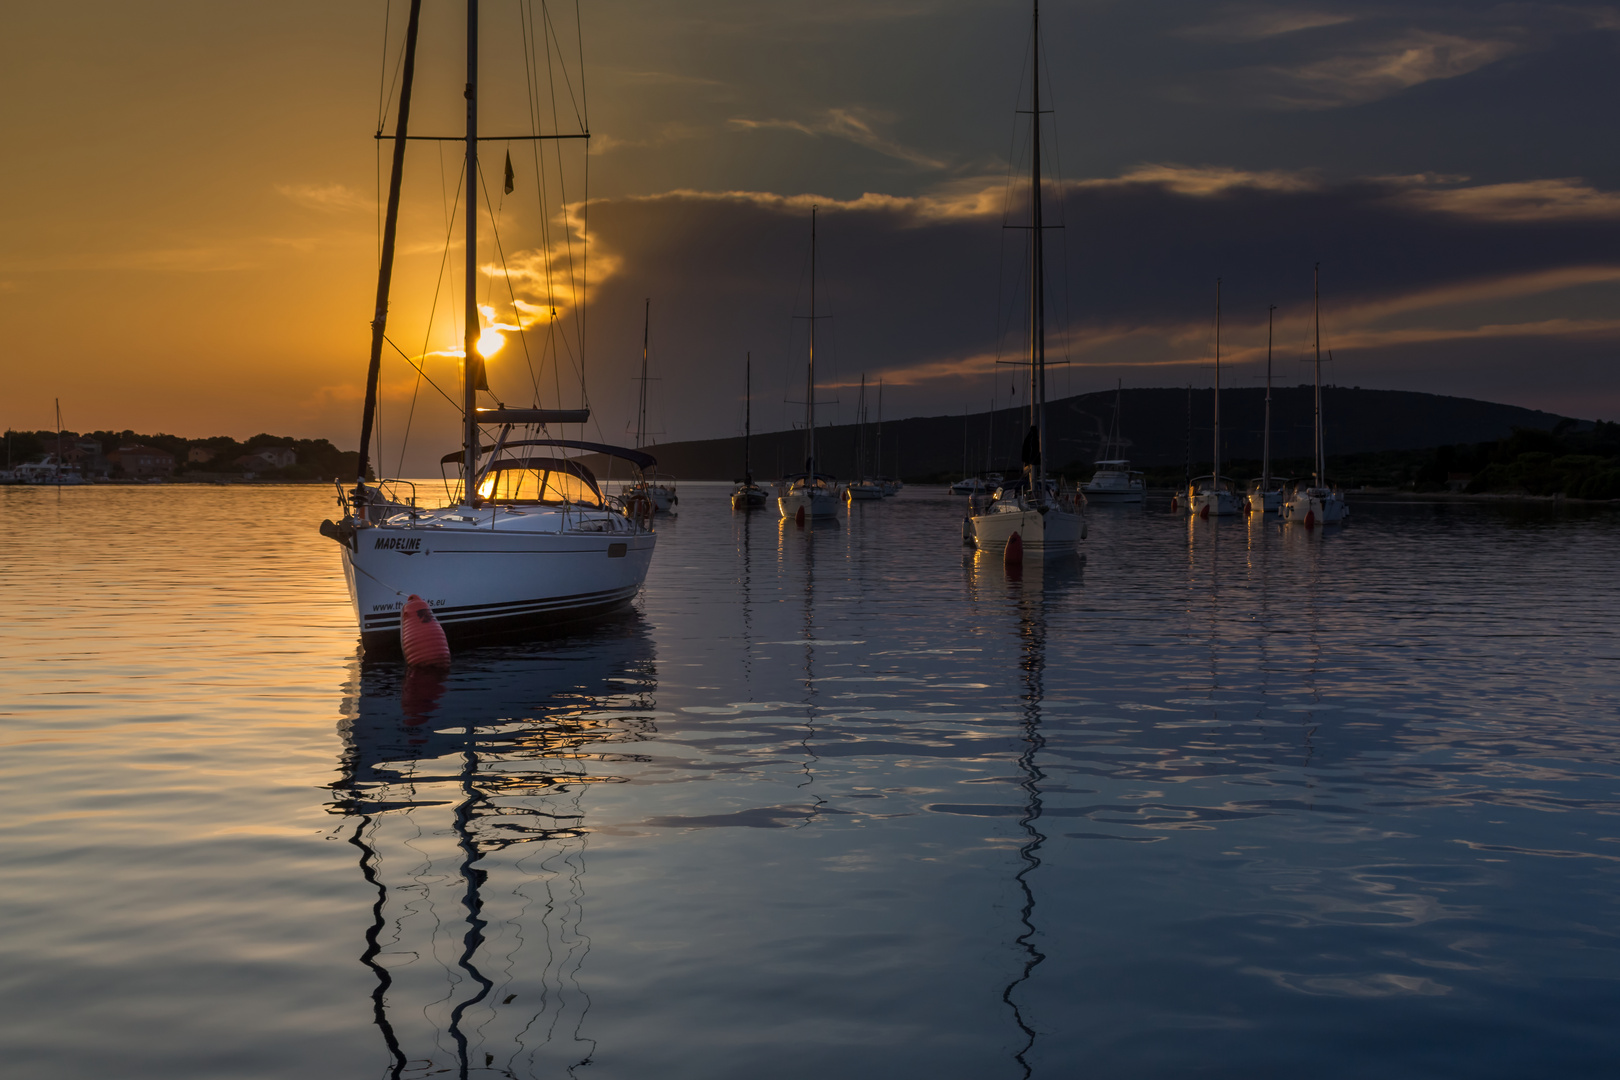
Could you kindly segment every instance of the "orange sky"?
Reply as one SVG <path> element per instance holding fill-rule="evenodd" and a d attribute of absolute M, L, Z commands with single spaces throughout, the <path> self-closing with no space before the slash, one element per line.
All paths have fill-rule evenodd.
<path fill-rule="evenodd" d="M 1311 263 L 1326 263 L 1341 382 L 1463 394 L 1611 418 L 1620 406 L 1615 364 L 1620 166 L 1592 126 L 1584 75 L 1613 69 L 1614 28 L 1583 8 L 1524 14 L 1525 27 L 1486 20 L 1464 4 L 1304 19 L 1288 4 L 1213 10 L 1179 0 L 1151 13 L 1092 3 L 1051 3 L 1047 43 L 1057 112 L 1052 131 L 1071 181 L 1072 367 L 1060 389 L 1206 382 L 1208 299 L 1216 275 L 1228 279 L 1232 359 L 1258 362 L 1267 302 L 1282 303 L 1292 348 L 1302 337 Z M 621 439 L 632 415 L 642 299 L 652 296 L 658 430 L 668 439 L 730 434 L 740 428 L 741 358 L 754 355 L 757 425 L 789 424 L 801 360 L 790 317 L 801 310 L 808 202 L 826 206 L 825 301 L 843 322 L 829 331 L 828 382 L 889 373 L 891 416 L 1009 403 L 995 376 L 1001 205 L 1028 26 L 1023 3 L 624 2 L 582 4 L 592 144 L 590 193 L 599 203 L 587 354 L 601 435 Z M 397 50 L 404 0 L 260 5 L 103 3 L 7 6 L 0 14 L 0 114 L 10 151 L 0 161 L 0 320 L 6 384 L 0 425 L 47 428 L 59 396 L 66 426 L 245 436 L 262 430 L 353 444 L 375 282 L 378 97 L 386 15 Z M 438 147 L 412 145 L 391 336 L 412 351 L 453 345 L 461 253 L 453 251 L 435 330 L 425 327 L 446 224 Z M 414 130 L 458 131 L 462 4 L 426 0 Z M 485 0 L 485 129 L 527 130 L 517 0 Z M 520 188 L 500 212 L 511 267 L 543 245 L 531 163 L 515 148 Z M 428 394 L 415 419 L 425 464 L 454 439 L 454 415 Z M 397 433 L 414 375 L 394 356 L 385 364 L 384 440 Z M 534 391 L 512 345 L 493 362 L 497 391 L 522 404 Z M 551 6 L 570 80 L 579 79 L 572 4 Z M 542 362 L 540 397 L 577 398 L 571 361 L 557 379 Z M 570 146 L 561 175 L 579 198 L 585 158 Z M 1250 220 L 1279 230 L 1275 245 L 1249 245 Z M 437 356 L 428 370 L 452 387 L 456 362 Z M 497 179 L 505 147 L 491 144 L 485 168 Z M 446 145 L 443 177 L 456 182 L 455 145 Z M 531 278 L 514 285 L 532 303 L 544 293 Z"/>

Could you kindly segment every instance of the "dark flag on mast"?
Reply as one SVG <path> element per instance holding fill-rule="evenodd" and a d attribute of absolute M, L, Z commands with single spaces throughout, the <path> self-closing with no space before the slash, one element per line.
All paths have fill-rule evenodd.
<path fill-rule="evenodd" d="M 504 193 L 511 194 L 514 190 L 514 172 L 509 150 L 506 154 L 504 172 Z"/>

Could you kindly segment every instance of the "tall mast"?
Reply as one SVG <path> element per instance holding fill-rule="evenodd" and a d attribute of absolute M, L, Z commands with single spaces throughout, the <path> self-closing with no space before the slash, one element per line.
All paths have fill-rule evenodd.
<path fill-rule="evenodd" d="M 1217 492 L 1221 491 L 1220 454 L 1221 449 L 1220 426 L 1220 339 L 1221 317 L 1221 279 L 1217 278 L 1215 338 L 1215 381 L 1214 404 L 1214 473 L 1212 481 L 1212 490 Z"/>
<path fill-rule="evenodd" d="M 1040 103 L 1039 99 L 1040 53 L 1038 0 L 1033 0 L 1032 37 L 1032 197 L 1031 215 L 1032 247 L 1031 290 L 1031 424 L 1036 430 L 1036 463 L 1034 469 L 1037 498 L 1045 495 L 1044 413 L 1045 409 L 1044 336 L 1044 273 L 1040 141 Z"/>
<path fill-rule="evenodd" d="M 751 462 L 751 351 L 745 355 L 745 460 L 744 483 L 752 486 Z"/>
<path fill-rule="evenodd" d="M 881 457 L 882 435 L 882 407 L 883 385 L 882 377 L 880 375 L 878 390 L 878 416 L 876 432 L 876 461 L 874 471 L 878 476 L 882 477 Z"/>
<path fill-rule="evenodd" d="M 1269 455 L 1270 451 L 1270 425 L 1271 415 L 1272 363 L 1273 328 L 1276 305 L 1272 304 L 1268 310 L 1268 343 L 1266 389 L 1263 440 L 1262 483 L 1262 492 L 1269 492 L 1271 488 L 1271 481 Z"/>
<path fill-rule="evenodd" d="M 644 330 L 643 351 L 640 380 L 640 388 L 636 436 L 636 448 L 641 449 L 644 445 L 646 420 L 650 315 L 650 298 L 646 298 L 644 305 Z"/>
<path fill-rule="evenodd" d="M 54 399 L 55 407 L 56 433 L 57 450 L 55 455 L 54 478 L 60 481 L 62 456 L 62 428 L 59 398 Z"/>
<path fill-rule="evenodd" d="M 806 472 L 813 475 L 816 471 L 815 456 L 815 375 L 814 360 L 816 317 L 816 222 L 817 206 L 812 206 L 812 241 L 810 275 L 810 305 L 806 408 Z"/>
<path fill-rule="evenodd" d="M 407 27 L 399 104 L 396 121 L 388 199 L 386 208 L 363 414 L 356 482 L 363 485 L 368 469 L 371 437 L 376 414 L 381 356 L 384 342 L 397 230 L 397 222 L 414 73 L 414 66 L 421 0 L 412 0 Z"/>
<path fill-rule="evenodd" d="M 467 0 L 467 16 L 466 139 L 464 190 L 466 194 L 465 215 L 466 238 L 465 243 L 463 405 L 464 471 L 463 502 L 471 506 L 474 499 L 473 485 L 479 449 L 479 439 L 476 421 L 476 400 L 481 364 L 477 346 L 480 337 L 479 314 L 476 303 L 477 271 L 477 121 L 478 0 Z"/>
<path fill-rule="evenodd" d="M 1319 289 L 1319 263 L 1313 265 L 1314 367 L 1315 371 L 1314 404 L 1314 441 L 1315 471 L 1313 475 L 1315 486 L 1322 487 L 1324 472 L 1321 407 L 1321 367 Z"/>
<path fill-rule="evenodd" d="M 857 446 L 856 479 L 863 480 L 867 478 L 865 470 L 867 458 L 866 447 L 866 420 L 865 376 L 862 372 L 857 409 Z"/>

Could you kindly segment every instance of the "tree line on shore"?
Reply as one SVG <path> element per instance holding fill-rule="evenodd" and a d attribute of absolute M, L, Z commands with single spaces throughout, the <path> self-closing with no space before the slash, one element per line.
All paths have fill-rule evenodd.
<path fill-rule="evenodd" d="M 8 465 L 15 466 L 57 453 L 59 444 L 68 452 L 81 442 L 92 441 L 100 445 L 103 457 L 126 447 L 143 446 L 162 450 L 175 458 L 174 476 L 233 476 L 251 473 L 258 479 L 307 480 L 352 479 L 358 464 L 357 452 L 339 450 L 326 439 L 299 439 L 262 433 L 240 441 L 226 435 L 194 439 L 160 433 L 145 434 L 126 429 L 122 431 L 100 430 L 81 434 L 72 432 L 7 430 L 4 435 Z M 291 449 L 297 457 L 293 464 L 277 468 L 238 460 L 266 449 Z M 114 479 L 120 478 L 116 463 L 108 470 Z"/>

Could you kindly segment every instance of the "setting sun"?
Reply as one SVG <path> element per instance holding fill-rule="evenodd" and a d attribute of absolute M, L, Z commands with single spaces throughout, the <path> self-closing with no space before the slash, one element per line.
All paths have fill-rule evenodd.
<path fill-rule="evenodd" d="M 493 356 L 504 345 L 504 336 L 496 329 L 492 327 L 483 330 L 477 345 L 477 350 L 481 356 L 487 358 Z"/>

